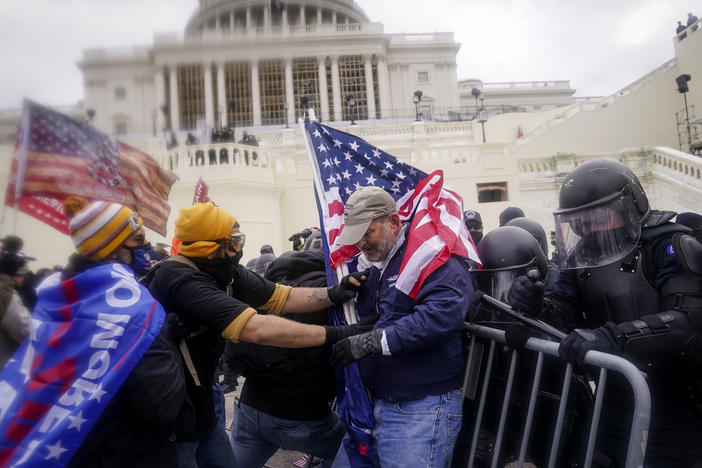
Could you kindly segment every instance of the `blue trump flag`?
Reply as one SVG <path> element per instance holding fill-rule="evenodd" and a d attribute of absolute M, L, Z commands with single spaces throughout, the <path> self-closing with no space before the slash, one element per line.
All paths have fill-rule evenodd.
<path fill-rule="evenodd" d="M 33 314 L 31 335 L 20 347 L 0 374 L 0 467 L 28 466 L 61 467 L 68 464 L 97 419 L 150 346 L 164 324 L 165 312 L 145 288 L 136 281 L 131 270 L 120 264 L 106 264 L 91 269 L 60 283 L 57 276 L 47 279 L 38 292 L 38 302 Z"/>

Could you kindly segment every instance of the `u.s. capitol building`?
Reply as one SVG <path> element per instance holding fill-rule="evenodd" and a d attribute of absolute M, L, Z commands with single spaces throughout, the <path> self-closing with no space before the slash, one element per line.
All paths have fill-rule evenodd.
<path fill-rule="evenodd" d="M 308 157 L 297 121 L 309 107 L 319 120 L 354 134 L 426 172 L 443 168 L 448 184 L 463 197 L 465 206 L 480 211 L 487 229 L 496 227 L 498 213 L 508 206 L 519 206 L 550 231 L 561 178 L 579 162 L 597 156 L 617 157 L 638 173 L 655 208 L 695 211 L 702 199 L 699 158 L 688 153 L 702 145 L 702 127 L 693 111 L 702 107 L 702 31 L 689 27 L 684 41 L 673 36 L 676 56 L 626 87 L 603 97 L 576 99 L 568 81 L 486 83 L 456 76 L 456 56 L 460 47 L 450 31 L 424 34 L 389 34 L 351 0 L 307 0 L 280 2 L 265 0 L 201 0 L 182 33 L 158 33 L 149 47 L 85 50 L 79 64 L 84 80 L 84 101 L 63 110 L 74 116 L 91 119 L 95 127 L 141 148 L 181 177 L 171 192 L 170 236 L 178 209 L 191 203 L 195 183 L 200 176 L 210 185 L 210 196 L 236 216 L 249 239 L 245 259 L 257 255 L 260 244 L 272 244 L 278 252 L 289 248 L 288 235 L 318 223 Z M 71 249 L 70 240 L 20 213 L 16 231 L 26 239 L 26 250 L 46 264 L 61 263 Z M 0 152 L 9 160 L 13 150 L 12 130 L 18 111 L 0 111 Z M 680 113 L 684 105 L 674 79 L 683 73 L 692 75 L 687 100 L 692 109 L 690 132 Z M 11 223 L 4 223 L 4 233 L 11 232 Z M 152 233 L 151 241 L 162 240 Z"/>

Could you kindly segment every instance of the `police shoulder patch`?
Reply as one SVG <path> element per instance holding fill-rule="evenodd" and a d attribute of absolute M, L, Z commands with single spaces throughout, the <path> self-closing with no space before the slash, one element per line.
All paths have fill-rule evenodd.
<path fill-rule="evenodd" d="M 675 257 L 675 254 L 674 249 L 672 243 L 668 243 L 668 244 L 666 247 L 666 252 L 669 256 L 674 257 Z"/>

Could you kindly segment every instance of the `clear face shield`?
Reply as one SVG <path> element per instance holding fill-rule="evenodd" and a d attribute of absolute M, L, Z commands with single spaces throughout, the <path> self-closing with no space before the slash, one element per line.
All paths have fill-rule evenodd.
<path fill-rule="evenodd" d="M 554 214 L 557 236 L 557 247 L 560 253 L 561 263 L 561 269 L 593 268 L 606 265 L 622 259 L 628 255 L 635 249 L 641 234 L 641 225 L 637 218 L 637 212 L 634 200 L 620 193 L 617 197 L 598 205 L 571 211 L 558 212 Z"/>
<path fill-rule="evenodd" d="M 538 266 L 535 259 L 527 264 L 507 268 L 498 270 L 475 270 L 471 272 L 475 276 L 477 285 L 479 290 L 488 295 L 503 302 L 507 302 L 510 290 L 515 280 L 520 276 L 525 275 L 531 270 L 538 270 Z"/>

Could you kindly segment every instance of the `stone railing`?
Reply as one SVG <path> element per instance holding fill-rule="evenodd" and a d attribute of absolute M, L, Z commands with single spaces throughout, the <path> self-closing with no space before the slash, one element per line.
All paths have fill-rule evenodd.
<path fill-rule="evenodd" d="M 487 91 L 492 90 L 500 90 L 511 89 L 518 90 L 525 89 L 523 90 L 544 89 L 558 89 L 567 90 L 571 89 L 570 82 L 567 80 L 559 80 L 557 81 L 539 81 L 517 82 L 499 82 L 483 83 L 482 88 Z"/>
<path fill-rule="evenodd" d="M 551 119 L 536 127 L 532 130 L 523 138 L 517 141 L 517 145 L 521 146 L 528 143 L 531 139 L 542 134 L 559 125 L 565 121 L 583 112 L 593 111 L 607 107 L 616 101 L 624 97 L 645 85 L 667 71 L 676 66 L 676 59 L 671 59 L 646 75 L 611 95 L 603 98 L 598 99 L 594 98 L 578 102 L 564 108 L 563 111 L 553 115 Z"/>
<path fill-rule="evenodd" d="M 673 178 L 685 183 L 695 184 L 698 188 L 702 189 L 702 158 L 670 148 L 664 147 L 653 147 L 652 170 L 663 175 Z"/>
<path fill-rule="evenodd" d="M 316 35 L 361 34 L 382 34 L 384 29 L 382 23 L 328 23 L 316 24 L 301 25 L 297 24 L 293 24 L 285 26 L 281 25 L 272 25 L 268 26 L 260 25 L 251 26 L 249 29 L 244 28 L 238 29 L 225 28 L 219 29 L 210 29 L 190 31 L 186 35 L 186 40 L 216 40 L 232 38 L 245 38 L 251 36 L 255 36 L 258 40 L 261 36 L 266 37 L 276 37 L 290 35 L 307 35 L 312 34 Z"/>
<path fill-rule="evenodd" d="M 609 96 L 602 99 L 599 103 L 600 107 L 605 107 L 635 91 L 677 65 L 677 61 L 674 57 L 644 76 Z"/>
<path fill-rule="evenodd" d="M 229 143 L 213 143 L 211 144 L 199 144 L 191 145 L 183 144 L 168 148 L 165 160 L 161 162 L 163 167 L 172 170 L 177 173 L 191 168 L 204 167 L 222 168 L 228 166 L 235 166 L 265 169 L 270 165 L 269 152 L 257 146 Z"/>

